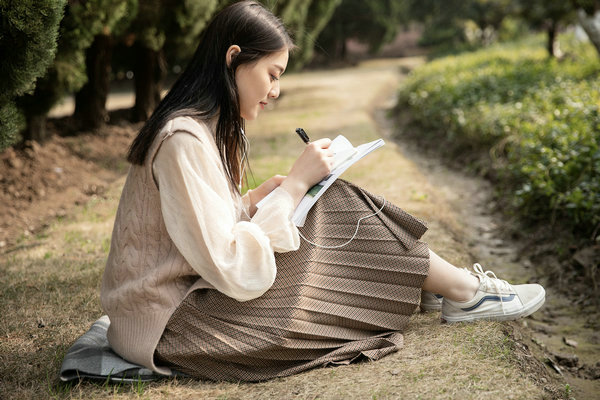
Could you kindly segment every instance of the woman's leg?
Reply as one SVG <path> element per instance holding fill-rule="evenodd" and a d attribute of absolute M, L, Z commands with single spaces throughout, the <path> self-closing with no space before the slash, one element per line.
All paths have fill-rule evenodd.
<path fill-rule="evenodd" d="M 545 290 L 539 284 L 530 284 L 512 285 L 507 282 L 497 278 L 491 271 L 484 271 L 480 264 L 474 264 L 472 273 L 455 267 L 430 250 L 430 265 L 429 274 L 422 285 L 425 291 L 438 294 L 443 296 L 442 308 L 442 319 L 448 322 L 473 321 L 481 319 L 496 320 L 511 320 L 527 316 L 538 310 L 545 302 Z"/>
<path fill-rule="evenodd" d="M 463 302 L 472 299 L 478 290 L 480 283 L 478 278 L 464 270 L 458 268 L 443 259 L 431 250 L 429 250 L 430 254 L 430 265 L 429 274 L 424 282 L 423 289 L 429 292 L 439 294 L 451 300 Z"/>

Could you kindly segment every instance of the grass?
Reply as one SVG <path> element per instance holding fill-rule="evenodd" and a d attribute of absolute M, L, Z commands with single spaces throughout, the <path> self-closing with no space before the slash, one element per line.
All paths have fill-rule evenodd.
<path fill-rule="evenodd" d="M 345 366 L 315 369 L 295 376 L 255 384 L 208 382 L 180 379 L 169 379 L 151 383 L 114 384 L 81 382 L 66 384 L 58 383 L 57 376 L 65 351 L 102 313 L 99 301 L 99 289 L 118 198 L 124 179 L 120 179 L 92 202 L 72 209 L 64 219 L 54 221 L 41 236 L 23 238 L 21 243 L 0 256 L 0 308 L 2 315 L 0 322 L 0 398 L 21 399 L 37 398 L 112 399 L 132 398 L 171 399 L 185 398 L 230 399 L 263 398 L 288 399 L 397 399 L 477 399 L 482 397 L 496 399 L 531 399 L 545 397 L 544 392 L 520 366 L 513 352 L 513 339 L 506 334 L 506 324 L 485 323 L 446 325 L 440 323 L 438 314 L 416 314 L 405 334 L 405 345 L 400 351 L 376 362 L 363 362 Z M 396 84 L 398 63 L 374 64 L 366 64 L 357 69 L 291 75 L 283 80 L 284 95 L 273 111 L 246 129 L 252 141 L 251 157 L 256 184 L 276 173 L 285 172 L 304 146 L 293 132 L 295 127 L 303 127 L 313 139 L 342 132 L 355 144 L 378 138 L 378 130 L 369 112 L 374 102 L 391 95 Z M 460 224 L 448 206 L 439 201 L 440 197 L 414 164 L 402 157 L 393 143 L 389 143 L 348 171 L 344 176 L 431 223 L 426 239 L 437 252 L 461 266 L 472 262 L 459 236 Z"/>

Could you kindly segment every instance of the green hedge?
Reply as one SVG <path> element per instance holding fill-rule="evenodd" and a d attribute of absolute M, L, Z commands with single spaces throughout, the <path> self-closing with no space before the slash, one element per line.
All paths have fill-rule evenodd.
<path fill-rule="evenodd" d="M 497 180 L 499 191 L 523 217 L 540 220 L 568 222 L 578 235 L 588 236 L 596 232 L 600 222 L 600 62 L 597 54 L 591 45 L 577 42 L 572 38 L 562 37 L 565 55 L 561 60 L 549 59 L 544 48 L 543 38 L 533 37 L 518 43 L 500 45 L 470 53 L 435 60 L 414 71 L 400 89 L 398 107 L 408 110 L 413 119 L 433 135 L 440 135 L 456 148 L 490 156 L 488 166 Z"/>

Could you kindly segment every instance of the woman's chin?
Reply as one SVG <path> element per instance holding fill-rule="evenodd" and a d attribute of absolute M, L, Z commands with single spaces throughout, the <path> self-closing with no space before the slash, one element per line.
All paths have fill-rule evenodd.
<path fill-rule="evenodd" d="M 251 121 L 257 119 L 258 115 L 258 112 L 256 112 L 252 114 L 242 114 L 241 117 L 246 121 Z"/>

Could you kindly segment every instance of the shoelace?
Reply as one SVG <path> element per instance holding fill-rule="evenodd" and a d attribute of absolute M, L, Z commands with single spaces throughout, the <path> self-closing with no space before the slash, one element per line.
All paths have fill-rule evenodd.
<path fill-rule="evenodd" d="M 506 314 L 503 301 L 502 290 L 510 292 L 511 286 L 507 281 L 498 278 L 493 271 L 489 270 L 484 272 L 483 268 L 478 262 L 473 265 L 474 274 L 480 278 L 481 282 L 485 282 L 486 287 L 491 286 L 498 292 L 503 313 Z"/>

